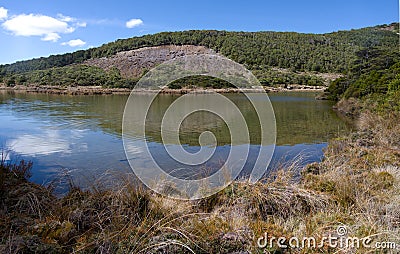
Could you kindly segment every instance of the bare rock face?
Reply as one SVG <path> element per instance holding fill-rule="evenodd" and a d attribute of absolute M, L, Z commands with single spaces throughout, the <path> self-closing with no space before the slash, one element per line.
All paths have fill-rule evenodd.
<path fill-rule="evenodd" d="M 184 45 L 180 46 L 172 45 L 162 45 L 164 46 L 146 47 L 134 50 L 120 52 L 113 56 L 87 60 L 82 64 L 99 67 L 107 71 L 114 67 L 120 71 L 122 77 L 129 78 L 139 78 L 145 71 L 150 69 L 163 62 L 179 57 L 187 55 L 206 54 L 215 54 L 214 51 L 203 46 Z"/>

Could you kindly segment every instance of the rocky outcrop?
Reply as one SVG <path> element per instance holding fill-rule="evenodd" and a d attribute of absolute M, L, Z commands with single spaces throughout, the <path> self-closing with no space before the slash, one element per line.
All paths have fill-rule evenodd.
<path fill-rule="evenodd" d="M 205 54 L 203 53 L 215 54 L 212 50 L 202 46 L 184 45 L 180 46 L 172 45 L 162 45 L 164 46 L 150 47 L 146 47 L 134 50 L 120 52 L 113 56 L 86 60 L 83 64 L 99 67 L 107 71 L 115 67 L 120 71 L 123 78 L 139 78 L 144 72 L 165 61 L 173 59 L 177 57 L 188 55 Z"/>

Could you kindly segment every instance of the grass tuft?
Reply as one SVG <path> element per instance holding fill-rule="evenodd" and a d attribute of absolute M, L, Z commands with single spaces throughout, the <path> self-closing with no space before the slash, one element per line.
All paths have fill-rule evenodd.
<path fill-rule="evenodd" d="M 399 115 L 379 116 L 365 110 L 361 115 L 358 125 L 359 131 L 349 135 L 332 140 L 326 149 L 324 161 L 306 166 L 302 171 L 299 179 L 299 161 L 283 165 L 267 178 L 254 184 L 238 180 L 220 192 L 204 199 L 192 201 L 182 201 L 161 196 L 132 181 L 133 177 L 128 175 L 118 176 L 111 187 L 103 186 L 97 180 L 92 188 L 85 190 L 79 188 L 69 179 L 69 191 L 64 197 L 56 197 L 51 191 L 55 189 L 53 184 L 48 188 L 29 182 L 31 163 L 23 161 L 13 164 L 2 161 L 0 165 L 0 186 L 1 190 L 0 217 L 0 253 L 34 252 L 39 253 L 245 253 L 369 253 L 374 250 L 363 247 L 334 248 L 326 243 L 319 247 L 285 248 L 275 245 L 262 248 L 257 247 L 257 239 L 265 235 L 284 238 L 312 236 L 318 241 L 329 235 L 335 235 L 338 226 L 345 225 L 350 237 L 371 238 L 373 242 L 384 241 L 400 243 L 400 152 Z"/>

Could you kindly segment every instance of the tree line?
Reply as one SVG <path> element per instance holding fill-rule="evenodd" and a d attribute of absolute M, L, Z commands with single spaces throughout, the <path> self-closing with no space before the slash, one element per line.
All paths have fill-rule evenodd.
<path fill-rule="evenodd" d="M 297 75 L 296 72 L 334 72 L 354 75 L 354 64 L 360 67 L 357 61 L 366 61 L 358 56 L 366 50 L 374 49 L 386 52 L 398 46 L 398 36 L 395 32 L 384 29 L 387 25 L 352 30 L 321 34 L 306 34 L 291 32 L 237 32 L 206 30 L 194 30 L 178 32 L 165 32 L 126 39 L 121 39 L 98 47 L 65 54 L 28 60 L 0 66 L 0 82 L 10 84 L 41 83 L 52 82 L 63 85 L 70 84 L 88 84 L 92 82 L 106 86 L 131 86 L 134 80 L 127 80 L 119 76 L 116 70 L 105 71 L 91 67 L 79 65 L 87 59 L 111 56 L 119 52 L 148 46 L 171 45 L 198 45 L 207 47 L 227 57 L 244 65 L 258 75 L 263 84 L 268 85 L 295 83 L 311 85 L 319 85 L 323 81 L 312 75 Z M 271 67 L 275 67 L 288 69 L 292 73 L 279 73 L 271 71 Z M 398 24 L 390 24 L 394 26 L 398 28 Z M 75 75 L 74 71 L 81 73 Z"/>

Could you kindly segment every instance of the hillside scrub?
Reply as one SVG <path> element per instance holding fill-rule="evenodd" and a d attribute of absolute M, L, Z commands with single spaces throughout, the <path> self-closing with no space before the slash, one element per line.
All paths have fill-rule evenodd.
<path fill-rule="evenodd" d="M 291 32 L 235 32 L 208 30 L 194 30 L 178 32 L 165 32 L 120 40 L 105 44 L 100 47 L 63 54 L 17 62 L 12 64 L 0 65 L 0 82 L 9 86 L 16 85 L 36 85 L 41 84 L 62 86 L 67 85 L 94 85 L 90 82 L 107 87 L 127 87 L 132 88 L 136 81 L 151 68 L 164 61 L 184 54 L 213 51 L 243 65 L 254 73 L 264 86 L 268 86 L 297 84 L 312 86 L 327 83 L 331 79 L 321 78 L 321 73 L 348 74 L 354 64 L 360 57 L 364 57 L 359 66 L 363 64 L 377 52 L 398 51 L 398 22 L 393 24 L 322 34 L 306 34 Z M 278 69 L 286 72 L 276 71 Z"/>
<path fill-rule="evenodd" d="M 207 47 L 235 61 L 246 65 L 251 69 L 257 69 L 263 66 L 272 66 L 300 71 L 304 70 L 324 72 L 344 72 L 355 58 L 354 52 L 369 47 L 391 47 L 398 42 L 398 22 L 393 24 L 322 34 L 306 34 L 291 32 L 234 32 L 210 30 L 194 30 L 175 32 L 165 32 L 126 39 L 121 39 L 98 47 L 65 54 L 22 61 L 7 65 L 1 65 L 0 74 L 13 73 L 21 73 L 81 63 L 89 59 L 113 56 L 117 53 L 147 47 L 166 45 L 193 45 Z"/>

